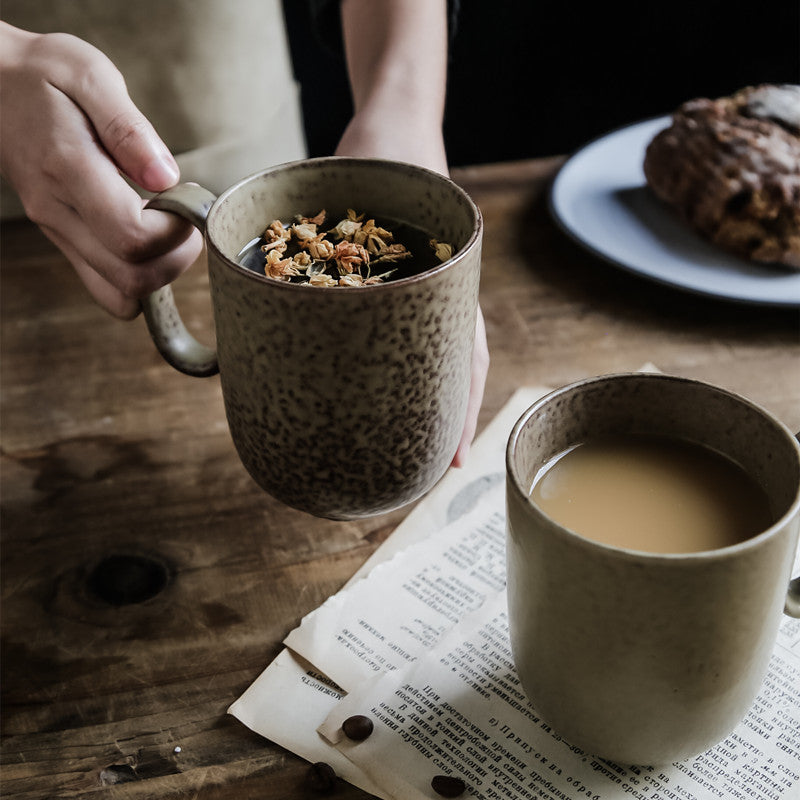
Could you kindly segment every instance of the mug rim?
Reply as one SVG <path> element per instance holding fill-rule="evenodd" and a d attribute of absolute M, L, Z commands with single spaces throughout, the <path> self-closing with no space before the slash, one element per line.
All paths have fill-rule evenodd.
<path fill-rule="evenodd" d="M 274 172 L 328 164 L 364 164 L 383 165 L 394 170 L 424 174 L 449 187 L 464 199 L 473 216 L 474 222 L 473 229 L 466 243 L 446 261 L 415 274 L 403 278 L 369 286 L 341 287 L 313 287 L 314 291 L 337 292 L 352 297 L 356 293 L 397 291 L 452 269 L 466 257 L 480 239 L 483 229 L 483 217 L 478 206 L 465 189 L 450 178 L 434 170 L 412 163 L 383 158 L 342 156 L 324 156 L 285 162 L 251 173 L 224 190 L 216 199 L 208 211 L 205 235 L 206 245 L 226 267 L 247 278 L 282 291 L 309 291 L 308 285 L 269 278 L 243 266 L 224 254 L 214 239 L 212 228 L 215 211 L 225 201 L 248 184 Z"/>
<path fill-rule="evenodd" d="M 721 393 L 765 417 L 783 433 L 794 450 L 800 465 L 800 441 L 783 422 L 762 406 L 737 393 L 706 381 L 655 372 L 622 372 L 595 376 L 572 382 L 549 392 L 529 406 L 516 421 L 509 435 L 506 448 L 506 485 L 527 508 L 553 526 L 564 537 L 622 556 L 649 561 L 688 562 L 735 556 L 743 551 L 760 546 L 762 542 L 775 536 L 800 511 L 800 480 L 794 497 L 786 511 L 766 529 L 740 542 L 713 549 L 691 552 L 665 553 L 648 551 L 608 544 L 586 536 L 561 524 L 542 511 L 530 498 L 530 493 L 522 485 L 515 464 L 516 448 L 521 432 L 534 414 L 557 397 L 587 385 L 615 382 L 620 380 L 635 379 L 680 383 L 702 387 Z"/>

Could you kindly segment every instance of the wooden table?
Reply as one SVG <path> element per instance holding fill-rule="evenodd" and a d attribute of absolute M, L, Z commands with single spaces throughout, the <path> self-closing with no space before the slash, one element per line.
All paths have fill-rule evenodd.
<path fill-rule="evenodd" d="M 284 635 L 347 580 L 404 517 L 408 509 L 366 521 L 342 523 L 319 520 L 282 506 L 259 490 L 241 467 L 227 432 L 218 379 L 192 379 L 175 372 L 158 357 L 141 319 L 129 324 L 114 321 L 92 303 L 65 260 L 32 224 L 6 224 L 2 234 L 2 792 L 21 798 L 307 798 L 306 762 L 248 730 L 225 711 L 279 651 Z M 472 194 L 486 217 L 482 294 L 492 360 L 480 423 L 482 428 L 520 385 L 559 385 L 588 375 L 636 369 L 649 360 L 666 372 L 705 379 L 746 394 L 800 431 L 800 332 L 798 314 L 704 299 L 653 284 L 596 260 L 560 234 L 546 212 L 546 190 L 561 158 L 461 169 L 453 176 Z M 213 337 L 205 271 L 195 267 L 175 287 L 190 329 L 208 341 Z M 343 784 L 335 797 L 364 799 L 365 793 Z"/>

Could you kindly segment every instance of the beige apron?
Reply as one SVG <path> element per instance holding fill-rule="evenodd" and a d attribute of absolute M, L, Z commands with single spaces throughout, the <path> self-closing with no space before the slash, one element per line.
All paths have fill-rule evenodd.
<path fill-rule="evenodd" d="M 113 61 L 125 77 L 130 96 L 176 156 L 181 170 L 181 179 L 196 181 L 217 193 L 244 176 L 268 166 L 306 156 L 298 89 L 293 77 L 280 0 L 3 0 L 0 16 L 6 22 L 31 32 L 69 32 L 95 45 Z M 9 186 L 3 184 L 0 209 L 4 218 L 22 213 L 21 205 Z"/>

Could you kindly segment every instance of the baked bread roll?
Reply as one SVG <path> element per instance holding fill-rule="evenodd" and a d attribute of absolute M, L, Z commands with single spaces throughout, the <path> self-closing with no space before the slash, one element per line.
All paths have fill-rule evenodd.
<path fill-rule="evenodd" d="M 681 105 L 673 115 L 671 126 L 656 135 L 645 150 L 644 171 L 648 184 L 660 199 L 677 210 L 683 219 L 704 237 L 729 251 L 759 262 L 772 262 L 800 270 L 800 85 L 765 85 L 741 89 L 731 96 L 717 99 L 697 98 Z"/>

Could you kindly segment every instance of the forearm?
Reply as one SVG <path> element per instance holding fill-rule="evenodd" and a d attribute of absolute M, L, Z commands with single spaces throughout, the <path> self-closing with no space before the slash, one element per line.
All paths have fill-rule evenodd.
<path fill-rule="evenodd" d="M 442 134 L 447 68 L 447 8 L 445 0 L 341 0 L 341 15 L 347 64 L 357 125 L 364 140 L 372 139 L 386 151 L 374 154 L 416 161 L 444 172 L 446 167 Z"/>
<path fill-rule="evenodd" d="M 397 107 L 414 112 L 432 124 L 441 124 L 444 109 L 447 59 L 447 14 L 445 0 L 342 0 L 341 12 L 348 69 L 356 112 L 374 106 L 390 110 Z"/>

